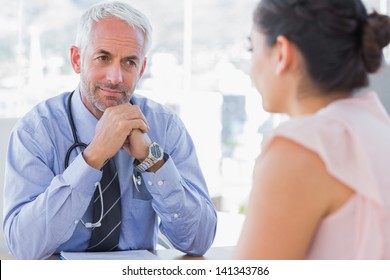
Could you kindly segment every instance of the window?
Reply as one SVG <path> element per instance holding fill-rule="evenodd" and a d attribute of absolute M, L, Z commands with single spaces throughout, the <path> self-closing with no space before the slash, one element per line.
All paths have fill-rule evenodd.
<path fill-rule="evenodd" d="M 223 172 L 239 177 L 235 182 L 242 183 L 244 179 L 249 190 L 251 167 L 245 175 L 238 175 L 239 170 L 244 168 L 245 157 L 252 158 L 244 153 L 246 133 L 258 135 L 256 124 L 248 125 L 245 120 L 222 122 L 227 107 L 243 114 L 251 107 L 251 115 L 261 110 L 260 96 L 253 91 L 248 73 L 249 63 L 249 54 L 246 50 L 247 37 L 250 33 L 252 12 L 257 1 L 251 0 L 236 1 L 232 0 L 209 1 L 205 0 L 171 0 L 157 1 L 132 0 L 128 2 L 148 16 L 153 27 L 153 44 L 148 59 L 147 70 L 138 88 L 144 95 L 174 108 L 186 123 L 197 145 L 198 154 L 212 195 L 216 196 L 221 193 L 220 188 L 229 189 L 229 184 L 223 178 Z M 1 45 L 0 52 L 2 62 L 0 70 L 0 117 L 20 117 L 40 101 L 65 91 L 71 91 L 78 85 L 78 77 L 73 71 L 69 62 L 69 48 L 74 42 L 78 20 L 83 11 L 97 1 L 85 0 L 71 0 L 53 1 L 37 0 L 31 1 L 19 0 L 8 3 L 9 8 L 0 10 L 0 20 L 4 29 L 0 36 Z M 253 157 L 259 152 L 260 142 L 258 142 L 255 149 L 249 152 Z M 233 129 L 241 132 L 237 135 L 222 133 Z M 229 149 L 229 159 L 225 159 L 222 151 Z M 241 163 L 234 162 L 235 155 L 240 153 Z"/>
<path fill-rule="evenodd" d="M 138 91 L 151 98 L 172 107 L 183 119 L 191 133 L 197 146 L 199 158 L 212 196 L 223 196 L 220 208 L 224 210 L 237 211 L 249 192 L 254 159 L 259 154 L 263 135 L 277 124 L 281 116 L 270 115 L 262 110 L 260 95 L 253 89 L 249 75 L 250 54 L 246 50 L 247 37 L 250 33 L 253 9 L 259 0 L 163 0 L 133 0 L 126 1 L 147 15 L 153 27 L 153 44 L 148 59 L 147 71 L 139 85 Z M 69 47 L 74 43 L 78 18 L 84 10 L 97 1 L 87 0 L 35 1 L 19 0 L 7 2 L 7 9 L 0 9 L 0 21 L 2 28 L 0 35 L 0 117 L 20 117 L 40 101 L 65 91 L 71 91 L 78 85 L 78 76 L 74 74 L 69 61 Z M 366 7 L 388 13 L 390 8 L 387 0 L 365 0 Z"/>

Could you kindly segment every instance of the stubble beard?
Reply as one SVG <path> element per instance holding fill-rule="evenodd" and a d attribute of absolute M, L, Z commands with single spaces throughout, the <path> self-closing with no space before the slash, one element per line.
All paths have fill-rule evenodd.
<path fill-rule="evenodd" d="M 84 82 L 81 86 L 82 94 L 84 95 L 88 102 L 94 110 L 98 110 L 102 113 L 109 107 L 118 105 L 123 104 L 129 102 L 130 98 L 132 94 L 133 90 L 123 86 L 118 85 L 114 85 L 110 83 L 92 83 Z M 121 97 L 104 97 L 98 95 L 98 90 L 102 88 L 105 89 L 119 90 L 123 93 Z M 108 106 L 105 104 L 105 100 L 116 100 L 116 105 L 112 105 Z"/>

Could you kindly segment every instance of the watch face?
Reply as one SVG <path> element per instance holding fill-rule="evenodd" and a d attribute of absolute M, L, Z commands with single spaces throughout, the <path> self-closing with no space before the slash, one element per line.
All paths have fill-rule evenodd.
<path fill-rule="evenodd" d="M 162 156 L 162 152 L 159 146 L 155 144 L 156 145 L 152 145 L 151 148 L 151 152 L 152 156 L 156 158 L 160 158 Z"/>

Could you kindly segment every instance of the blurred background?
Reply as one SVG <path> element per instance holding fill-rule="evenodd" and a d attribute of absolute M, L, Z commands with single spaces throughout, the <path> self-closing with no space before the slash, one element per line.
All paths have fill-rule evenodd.
<path fill-rule="evenodd" d="M 262 109 L 260 96 L 253 88 L 249 74 L 250 58 L 247 38 L 251 32 L 252 11 L 259 0 L 124 0 L 144 13 L 150 20 L 153 27 L 153 45 L 148 57 L 148 67 L 137 91 L 150 98 L 167 105 L 177 112 L 186 124 L 196 144 L 198 154 L 209 188 L 210 193 L 218 209 L 223 212 L 244 213 L 246 202 L 251 186 L 252 171 L 254 160 L 260 153 L 262 140 L 268 131 L 284 120 L 284 116 L 266 113 Z M 91 5 L 100 2 L 91 0 L 16 0 L 12 1 L 0 0 L 0 114 L 0 118 L 19 118 L 40 101 L 66 91 L 72 91 L 78 84 L 79 77 L 72 70 L 69 60 L 69 49 L 75 40 L 77 22 L 83 11 Z M 390 4 L 388 0 L 366 0 L 365 4 L 369 10 L 375 9 L 380 12 L 389 14 Z"/>

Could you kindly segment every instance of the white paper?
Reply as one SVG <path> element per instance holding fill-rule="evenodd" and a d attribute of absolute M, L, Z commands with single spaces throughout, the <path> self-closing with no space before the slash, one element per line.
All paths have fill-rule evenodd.
<path fill-rule="evenodd" d="M 67 260 L 152 260 L 159 259 L 158 257 L 147 250 L 129 250 L 125 251 L 101 252 L 67 252 L 63 251 L 59 254 L 61 258 Z"/>

